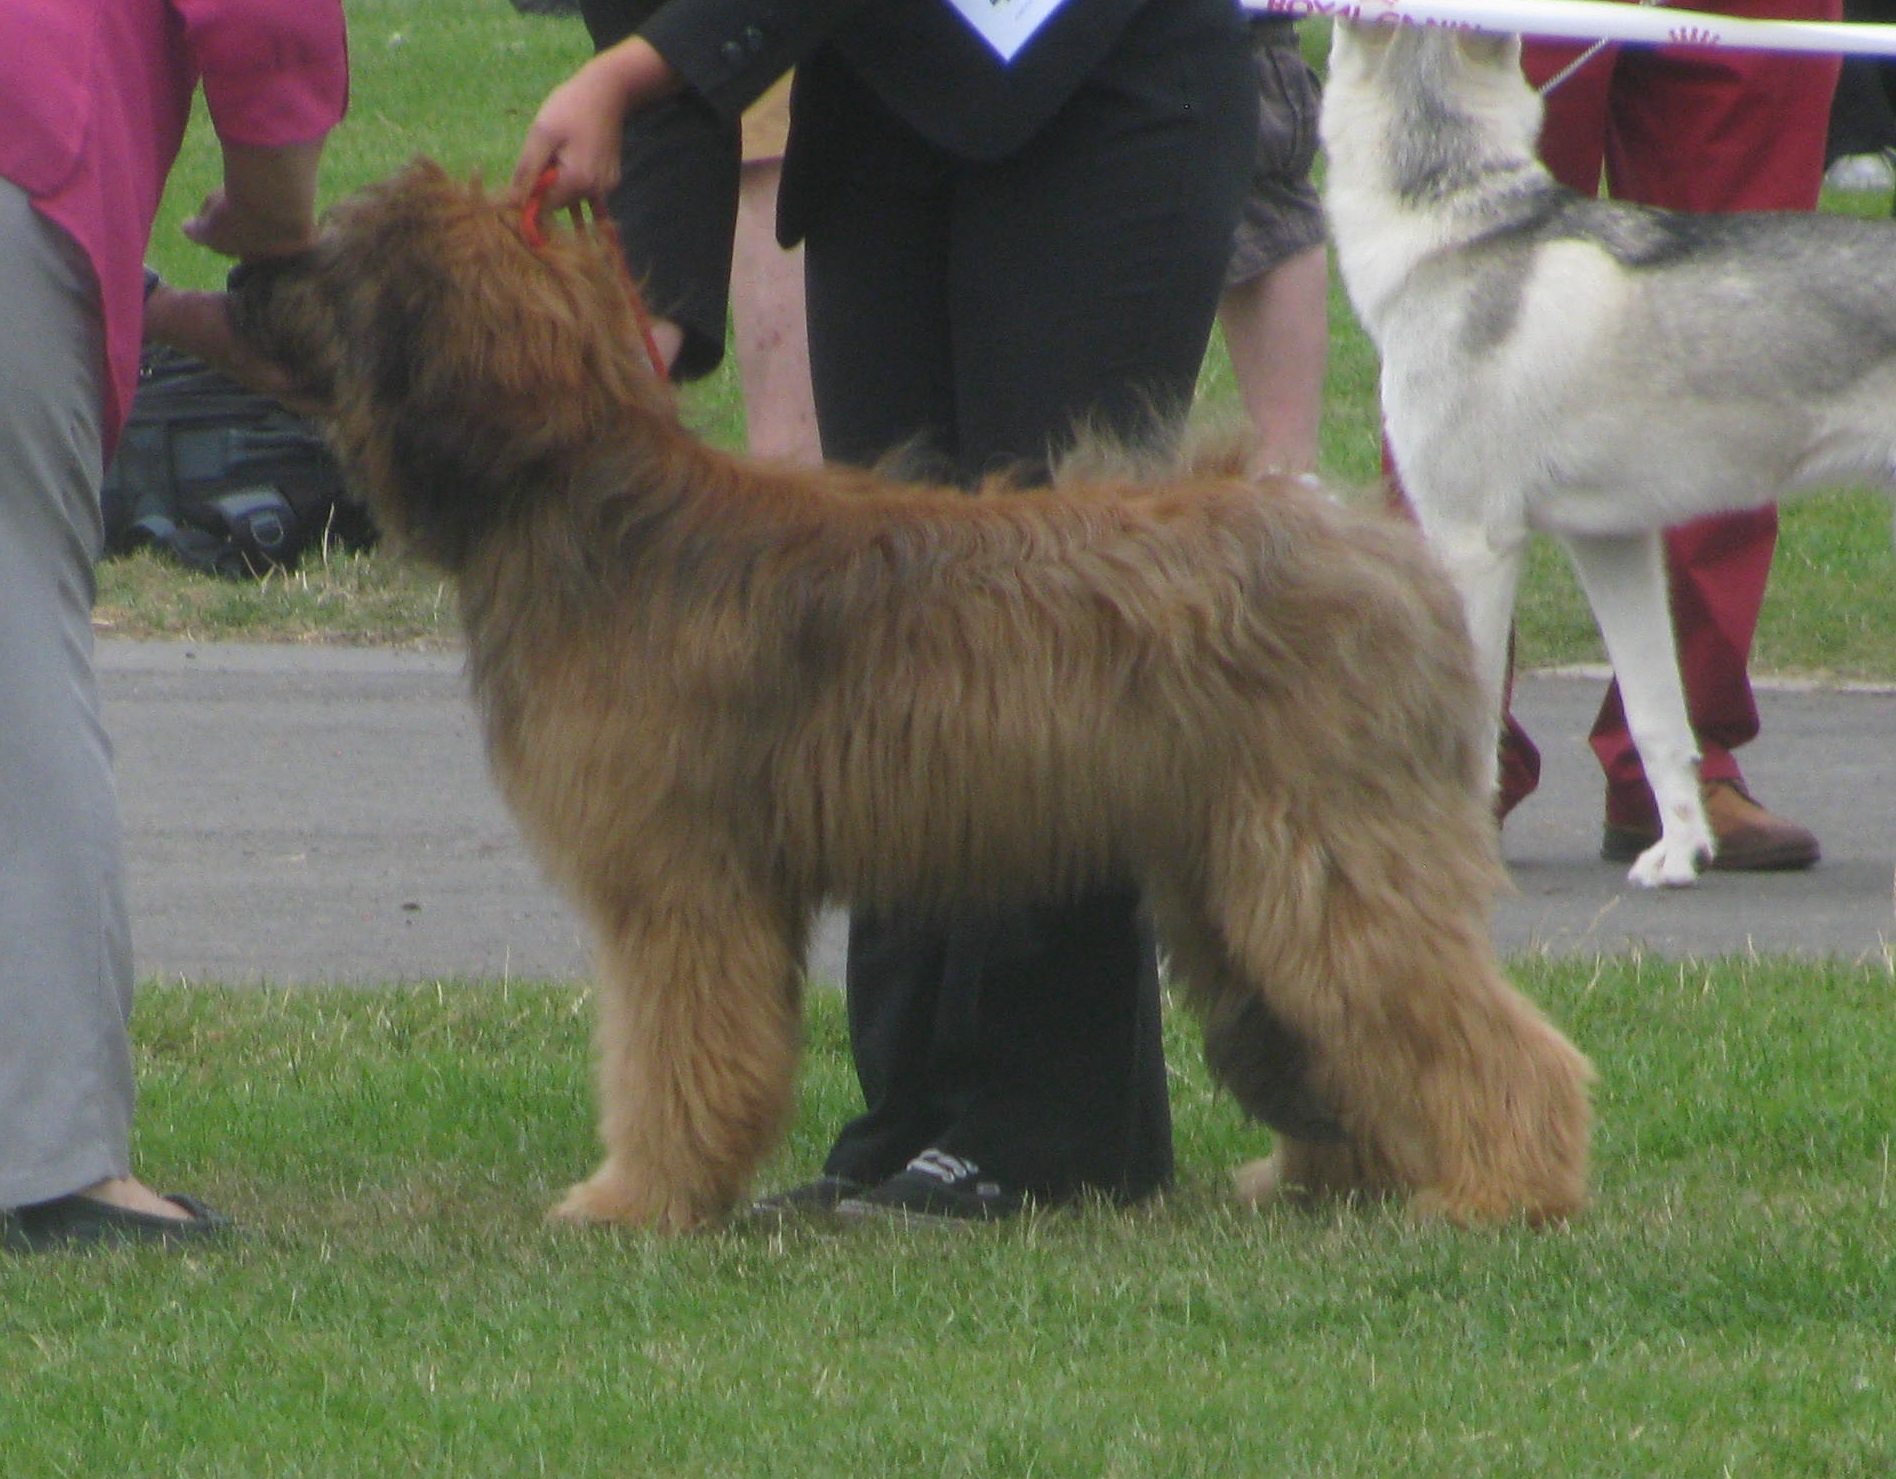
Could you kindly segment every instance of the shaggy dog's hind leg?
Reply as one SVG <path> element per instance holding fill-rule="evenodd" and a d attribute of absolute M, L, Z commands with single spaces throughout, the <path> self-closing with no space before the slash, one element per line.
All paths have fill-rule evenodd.
<path fill-rule="evenodd" d="M 1457 787 L 1418 790 L 1402 805 L 1339 793 L 1265 834 L 1229 837 L 1210 895 L 1240 974 L 1276 1023 L 1307 1046 L 1310 1094 L 1333 1110 L 1345 1134 L 1330 1139 L 1294 1129 L 1266 1168 L 1245 1170 L 1240 1190 L 1253 1199 L 1286 1193 L 1404 1195 L 1415 1212 L 1467 1223 L 1556 1220 L 1580 1209 L 1586 1198 L 1589 1070 L 1583 1057 L 1504 979 L 1487 933 L 1486 903 L 1498 876 L 1491 823 L 1480 797 Z"/>
<path fill-rule="evenodd" d="M 1207 1067 L 1216 1084 L 1231 1093 L 1245 1113 L 1283 1135 L 1296 1135 L 1324 1143 L 1342 1139 L 1344 1131 L 1332 1107 L 1315 1092 L 1310 1076 L 1310 1045 L 1271 1009 L 1264 995 L 1246 988 L 1217 932 L 1170 888 L 1149 890 L 1152 909 L 1166 950 L 1169 973 L 1189 1003 L 1202 1028 Z"/>
<path fill-rule="evenodd" d="M 1358 1151 L 1348 1141 L 1318 1144 L 1281 1134 L 1272 1155 L 1240 1166 L 1232 1175 L 1236 1197 L 1246 1205 L 1263 1206 L 1279 1201 L 1300 1202 L 1370 1196 L 1386 1196 L 1399 1189 L 1365 1165 Z"/>
<path fill-rule="evenodd" d="M 744 1194 L 761 1162 L 778 1140 L 791 1110 L 799 1031 L 800 953 L 807 921 L 779 898 L 701 878 L 673 881 L 667 896 L 633 905 L 601 932 L 596 1034 L 600 1134 L 606 1157 L 593 1176 L 571 1189 L 552 1215 L 579 1222 L 615 1222 L 675 1232 L 724 1216 Z"/>
<path fill-rule="evenodd" d="M 1246 1114 L 1270 1127 L 1278 1139 L 1273 1155 L 1241 1165 L 1232 1175 L 1239 1201 L 1258 1206 L 1283 1198 L 1303 1201 L 1392 1191 L 1393 1184 L 1373 1173 L 1348 1137 L 1335 1107 L 1319 1093 L 1312 1076 L 1312 1043 L 1270 1006 L 1269 995 L 1237 971 L 1220 933 L 1175 900 L 1156 907 L 1175 983 L 1184 991 L 1202 1025 L 1207 1066 L 1215 1082 L 1232 1094 Z"/>

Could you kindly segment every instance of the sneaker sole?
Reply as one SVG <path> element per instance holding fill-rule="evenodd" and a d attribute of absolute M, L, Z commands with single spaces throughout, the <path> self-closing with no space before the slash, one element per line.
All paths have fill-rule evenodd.
<path fill-rule="evenodd" d="M 901 1224 L 906 1227 L 939 1228 L 977 1228 L 999 1225 L 1018 1215 L 1018 1211 L 996 1214 L 960 1215 L 949 1213 L 919 1211 L 914 1209 L 851 1199 L 837 1205 L 834 1215 L 841 1221 L 855 1223 L 884 1222 Z"/>
<path fill-rule="evenodd" d="M 818 1191 L 814 1183 L 753 1201 L 741 1215 L 746 1219 L 779 1222 L 828 1219 L 834 1217 L 841 1202 L 859 1195 L 866 1189 L 861 1183 L 839 1181 L 832 1186 Z"/>

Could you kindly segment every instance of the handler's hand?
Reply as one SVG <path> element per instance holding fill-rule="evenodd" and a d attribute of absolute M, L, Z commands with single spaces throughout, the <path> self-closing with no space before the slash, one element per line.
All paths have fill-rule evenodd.
<path fill-rule="evenodd" d="M 219 189 L 207 196 L 196 213 L 181 224 L 182 233 L 196 244 L 224 256 L 235 258 L 265 254 L 280 241 L 280 233 L 258 227 L 247 214 L 233 205 L 226 191 Z M 267 249 L 259 252 L 260 244 Z"/>
<path fill-rule="evenodd" d="M 145 341 L 166 344 L 196 356 L 233 379 L 296 410 L 306 412 L 312 409 L 293 396 L 294 381 L 279 365 L 257 353 L 236 336 L 229 317 L 226 293 L 178 289 L 162 283 L 155 286 L 146 300 L 144 326 Z"/>
<path fill-rule="evenodd" d="M 595 56 L 549 94 L 528 131 L 509 186 L 509 200 L 516 205 L 524 204 L 547 166 L 557 166 L 558 177 L 544 200 L 549 212 L 585 199 L 602 200 L 619 179 L 623 124 L 626 114 L 679 90 L 679 76 L 647 42 L 635 35 Z"/>
<path fill-rule="evenodd" d="M 196 244 L 228 257 L 245 259 L 293 253 L 310 245 L 315 235 L 314 207 L 317 172 L 324 142 L 317 139 L 308 143 L 269 148 L 229 145 L 223 147 L 224 178 L 221 187 L 208 195 L 197 213 L 182 225 L 183 233 Z"/>

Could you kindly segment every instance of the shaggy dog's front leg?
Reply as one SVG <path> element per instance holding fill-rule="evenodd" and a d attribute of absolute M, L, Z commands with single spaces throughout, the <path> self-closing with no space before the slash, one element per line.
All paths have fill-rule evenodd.
<path fill-rule="evenodd" d="M 760 1163 L 779 1139 L 791 1108 L 798 1039 L 801 928 L 792 909 L 762 893 L 698 878 L 689 887 L 675 878 L 665 898 L 630 905 L 615 919 L 602 920 L 596 1034 L 600 1134 L 606 1157 L 593 1176 L 572 1188 L 551 1215 L 578 1222 L 615 1222 L 677 1233 L 723 1216 L 743 1197 Z"/>

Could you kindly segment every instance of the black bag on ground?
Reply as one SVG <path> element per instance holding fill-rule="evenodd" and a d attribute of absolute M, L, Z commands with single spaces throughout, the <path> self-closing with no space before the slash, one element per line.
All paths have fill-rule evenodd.
<path fill-rule="evenodd" d="M 293 566 L 304 550 L 326 537 L 352 549 L 373 544 L 375 531 L 365 509 L 347 493 L 340 467 L 315 424 L 219 373 L 196 358 L 163 346 L 148 346 L 142 357 L 138 390 L 101 492 L 108 556 L 156 545 L 189 567 L 238 580 Z"/>

